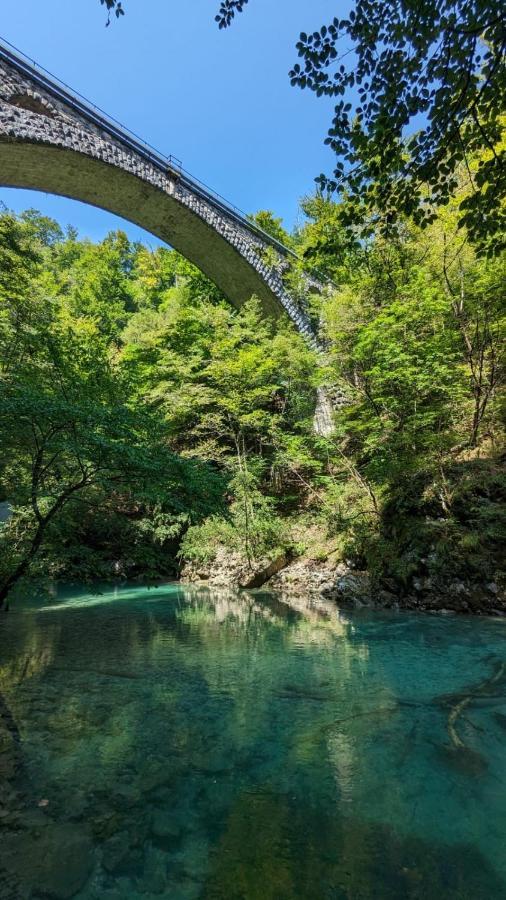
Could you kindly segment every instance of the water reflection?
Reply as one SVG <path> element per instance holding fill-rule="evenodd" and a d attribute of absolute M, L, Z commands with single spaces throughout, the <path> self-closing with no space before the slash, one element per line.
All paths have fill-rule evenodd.
<path fill-rule="evenodd" d="M 503 758 L 506 685 L 503 678 L 485 681 L 506 656 L 502 622 L 391 615 L 342 615 L 331 605 L 256 592 L 240 594 L 171 585 L 160 588 L 66 591 L 48 603 L 25 602 L 3 619 L 0 652 L 0 819 L 7 835 L 0 846 L 0 878 L 13 896 L 76 896 L 84 900 L 154 896 L 246 898 L 365 897 L 506 897 L 503 839 L 506 821 Z M 447 721 L 471 684 L 474 692 L 458 722 L 458 734 L 468 757 L 453 745 Z M 483 759 L 483 766 L 468 766 L 469 759 Z"/>

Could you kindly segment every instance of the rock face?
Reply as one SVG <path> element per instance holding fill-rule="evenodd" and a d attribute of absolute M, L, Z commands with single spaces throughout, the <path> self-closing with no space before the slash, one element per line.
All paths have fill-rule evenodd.
<path fill-rule="evenodd" d="M 252 574 L 244 559 L 238 555 L 220 546 L 214 559 L 204 563 L 186 562 L 180 573 L 182 581 L 205 583 L 211 585 L 227 587 L 237 587 Z"/>
<path fill-rule="evenodd" d="M 489 615 L 506 615 L 506 594 L 504 588 L 500 588 L 495 582 L 489 583 L 478 583 L 474 581 L 453 580 L 445 581 L 441 579 L 422 578 L 414 579 L 411 590 L 402 599 L 402 606 L 407 608 L 427 610 L 444 614 L 449 611 L 466 614 Z"/>
<path fill-rule="evenodd" d="M 323 596 L 333 600 L 340 604 L 353 606 L 355 608 L 360 608 L 364 606 L 376 606 L 373 594 L 371 579 L 367 572 L 354 572 L 350 571 L 339 575 L 333 584 L 326 586 L 322 589 Z"/>
<path fill-rule="evenodd" d="M 251 589 L 263 586 L 266 582 L 291 563 L 292 557 L 289 553 L 280 554 L 272 560 L 266 558 L 258 560 L 251 567 L 241 555 L 232 552 L 220 546 L 213 560 L 203 564 L 193 563 L 186 563 L 182 570 L 181 575 L 182 580 L 193 582 L 204 582 L 215 586 Z"/>
<path fill-rule="evenodd" d="M 320 386 L 317 390 L 317 400 L 313 423 L 313 428 L 316 434 L 326 437 L 330 436 L 334 430 L 334 417 L 335 407 L 327 391 Z"/>
<path fill-rule="evenodd" d="M 482 615 L 506 615 L 506 597 L 504 589 L 495 582 L 479 584 L 461 581 L 437 579 L 426 577 L 414 578 L 409 589 L 393 583 L 375 585 L 368 572 L 357 570 L 345 562 L 336 563 L 305 558 L 291 559 L 280 558 L 271 563 L 260 562 L 252 573 L 240 557 L 220 548 L 214 561 L 206 566 L 186 566 L 182 573 L 182 579 L 216 586 L 251 589 L 264 586 L 268 589 L 295 596 L 301 595 L 324 599 L 348 608 L 408 609 L 444 614 L 451 612 Z M 270 566 L 278 571 L 269 573 Z"/>
<path fill-rule="evenodd" d="M 274 560 L 262 568 L 258 568 L 252 575 L 244 580 L 239 586 L 245 589 L 252 589 L 261 587 L 274 576 L 286 567 L 290 562 L 292 557 L 289 553 L 284 553 L 275 558 Z"/>

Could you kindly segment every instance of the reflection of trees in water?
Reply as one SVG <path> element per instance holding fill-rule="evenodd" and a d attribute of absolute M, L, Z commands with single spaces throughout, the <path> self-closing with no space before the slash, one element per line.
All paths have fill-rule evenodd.
<path fill-rule="evenodd" d="M 376 751 L 368 745 L 368 734 L 379 734 L 383 742 L 396 742 L 396 704 L 386 678 L 377 685 L 370 716 L 367 712 L 371 701 L 363 696 L 370 651 L 346 617 L 340 617 L 334 607 L 298 599 L 292 604 L 269 595 L 189 588 L 172 589 L 166 598 L 133 592 L 132 602 L 107 602 L 108 594 L 88 605 L 75 604 L 26 616 L 26 634 L 17 636 L 18 678 L 13 709 L 22 733 L 28 732 L 27 751 L 34 767 L 46 746 L 55 748 L 43 770 L 43 776 L 56 786 L 63 758 L 66 783 L 105 792 L 125 780 L 141 785 L 146 759 L 175 774 L 176 782 L 194 772 L 221 771 L 235 765 L 255 784 L 268 777 L 286 786 L 288 772 L 321 771 L 324 762 L 330 774 L 323 791 L 325 802 L 336 796 L 354 803 L 361 800 L 358 773 L 366 773 Z M 33 666 L 25 669 L 33 651 Z"/>
<path fill-rule="evenodd" d="M 208 896 L 288 897 L 311 896 L 311 884 L 342 885 L 343 896 L 375 896 L 371 884 L 392 882 L 392 897 L 418 897 L 422 887 L 440 892 L 443 849 L 412 839 L 399 840 L 385 825 L 385 819 L 403 835 L 418 827 L 412 816 L 417 780 L 409 769 L 412 751 L 421 760 L 415 727 L 422 703 L 412 710 L 391 690 L 391 670 L 385 662 L 385 642 L 373 643 L 332 605 L 255 593 L 172 587 L 151 594 L 133 589 L 129 600 L 106 594 L 92 605 L 67 604 L 28 615 L 11 614 L 2 651 L 1 685 L 6 685 L 28 767 L 33 776 L 35 797 L 48 797 L 50 814 L 58 821 L 83 816 L 99 844 L 126 830 L 137 848 L 147 839 L 152 804 L 169 817 L 178 813 L 182 834 L 219 842 L 212 856 Z M 499 895 L 485 864 L 475 855 L 477 870 Z M 455 872 L 463 870 L 449 850 Z M 376 845 L 386 846 L 384 861 Z"/>
<path fill-rule="evenodd" d="M 138 757 L 139 745 L 150 745 L 146 722 L 152 729 L 151 753 L 163 741 L 167 750 L 202 762 L 206 752 L 198 714 L 207 709 L 206 728 L 211 729 L 213 742 L 241 755 L 246 747 L 257 747 L 252 755 L 266 756 L 261 744 L 265 734 L 278 734 L 277 716 L 283 723 L 283 739 L 294 762 L 317 760 L 324 747 L 320 735 L 330 716 L 347 708 L 357 692 L 357 681 L 367 664 L 367 646 L 353 637 L 351 624 L 332 608 L 299 599 L 292 606 L 266 593 L 251 594 L 180 587 L 174 601 L 146 603 L 137 609 L 107 602 L 109 595 L 90 599 L 91 605 L 80 606 L 81 600 L 25 617 L 12 642 L 10 662 L 3 668 L 4 679 L 13 687 L 30 679 L 39 679 L 15 699 L 15 716 L 22 724 L 30 717 L 25 702 L 37 694 L 38 712 L 29 727 L 38 729 L 41 744 L 47 739 L 65 750 L 70 768 L 104 782 L 120 771 L 125 759 Z M 291 705 L 308 702 L 313 704 L 309 740 L 305 740 L 305 718 L 291 716 Z M 349 750 L 333 741 L 332 755 L 337 769 L 347 770 Z M 301 685 L 298 664 L 301 653 L 308 658 Z M 134 591 L 133 602 L 141 595 Z"/>
<path fill-rule="evenodd" d="M 438 844 L 408 836 L 400 836 L 386 823 L 368 824 L 352 816 L 345 818 L 323 812 L 303 798 L 277 794 L 245 792 L 238 796 L 231 809 L 221 839 L 212 856 L 212 870 L 205 888 L 205 896 L 211 900 L 236 900 L 246 897 L 250 900 L 289 900 L 293 898 L 334 897 L 366 900 L 381 897 L 403 900 L 425 897 L 451 900 L 475 900 L 504 895 L 504 885 L 479 853 L 468 846 Z"/>
<path fill-rule="evenodd" d="M 265 760 L 265 767 L 281 768 L 285 763 L 275 747 L 265 747 L 265 740 L 286 741 L 291 758 L 308 761 L 308 751 L 299 747 L 300 723 L 291 722 L 290 704 L 301 687 L 297 679 L 297 654 L 307 650 L 310 658 L 316 640 L 322 650 L 313 664 L 316 689 L 324 681 L 337 703 L 343 688 L 343 665 L 346 654 L 364 654 L 364 647 L 349 645 L 346 624 L 315 613 L 311 607 L 294 609 L 267 596 L 181 588 L 172 602 L 148 602 L 140 606 L 109 603 L 107 594 L 81 606 L 79 599 L 23 617 L 22 626 L 15 631 L 3 674 L 14 692 L 14 716 L 29 738 L 26 749 L 34 766 L 46 747 L 55 747 L 41 775 L 56 785 L 61 761 L 65 757 L 65 779 L 70 786 L 75 779 L 82 787 L 103 789 L 123 779 L 125 765 L 142 769 L 144 754 L 167 761 L 168 768 L 191 770 L 225 766 L 225 756 L 237 757 L 246 768 L 253 759 Z M 288 690 L 288 697 L 276 712 L 282 690 Z M 315 760 L 322 747 L 314 747 L 310 754 Z M 336 671 L 335 652 L 339 654 L 341 672 Z M 321 720 L 321 709 L 314 718 Z"/>
<path fill-rule="evenodd" d="M 300 772 L 304 766 L 309 776 L 330 761 L 325 791 L 326 802 L 337 794 L 344 793 L 351 783 L 357 749 L 353 741 L 333 739 L 329 730 L 337 716 L 345 717 L 357 704 L 369 658 L 367 645 L 355 635 L 351 622 L 332 605 L 307 599 L 280 597 L 262 592 L 198 591 L 192 588 L 187 592 L 185 605 L 177 616 L 197 635 L 201 651 L 188 663 L 198 669 L 212 696 L 224 693 L 233 700 L 220 722 L 221 739 L 232 757 L 236 755 L 255 770 L 255 760 L 260 761 L 253 779 L 267 776 L 285 784 L 288 772 Z M 380 703 L 392 701 L 387 684 L 381 691 Z"/>
<path fill-rule="evenodd" d="M 363 642 L 360 648 L 356 641 L 352 645 L 347 639 L 354 628 L 345 614 L 339 612 L 334 604 L 309 598 L 262 592 L 255 593 L 244 591 L 239 594 L 232 590 L 197 589 L 193 587 L 181 589 L 186 603 L 178 618 L 191 626 L 234 623 L 247 632 L 256 631 L 265 634 L 265 622 L 277 627 L 287 644 L 319 644 L 335 649 L 335 638 L 341 638 L 344 645 L 355 655 L 359 653 L 367 660 L 367 647 Z"/>
<path fill-rule="evenodd" d="M 42 630 L 36 620 L 36 616 L 28 615 L 19 615 L 12 610 L 1 624 L 0 675 L 0 690 L 4 693 L 10 692 L 18 685 L 28 679 L 40 677 L 51 664 L 54 658 L 55 648 L 58 641 L 59 623 L 54 623 L 52 627 Z"/>

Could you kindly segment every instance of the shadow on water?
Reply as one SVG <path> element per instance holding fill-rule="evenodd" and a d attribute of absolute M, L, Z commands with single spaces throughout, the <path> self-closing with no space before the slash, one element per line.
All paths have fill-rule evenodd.
<path fill-rule="evenodd" d="M 300 898 L 358 900 L 420 898 L 444 898 L 448 900 L 488 900 L 505 896 L 506 885 L 473 847 L 462 845 L 447 846 L 396 833 L 392 828 L 384 824 L 372 824 L 348 817 L 342 819 L 323 815 L 299 799 L 250 793 L 239 797 L 230 812 L 223 835 L 212 853 L 212 868 L 203 896 L 215 900 L 290 900 Z"/>

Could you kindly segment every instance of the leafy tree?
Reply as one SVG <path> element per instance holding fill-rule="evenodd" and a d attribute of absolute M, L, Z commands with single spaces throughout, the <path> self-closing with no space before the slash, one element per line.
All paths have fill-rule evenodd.
<path fill-rule="evenodd" d="M 323 315 L 335 372 L 345 384 L 349 402 L 337 420 L 335 468 L 347 470 L 365 499 L 375 497 L 371 507 L 348 527 L 344 514 L 334 519 L 334 526 L 348 532 L 348 553 L 354 553 L 374 571 L 408 582 L 422 567 L 451 578 L 451 573 L 495 571 L 501 528 L 501 480 L 495 454 L 504 437 L 501 425 L 501 388 L 504 382 L 503 305 L 504 256 L 486 262 L 479 259 L 457 229 L 459 197 L 455 198 L 426 231 L 406 222 L 401 239 L 386 239 L 379 236 L 342 265 L 339 290 L 324 304 Z M 481 494 L 482 484 L 491 501 L 471 499 L 473 492 Z M 348 483 L 342 483 L 341 495 L 349 498 Z M 484 513 L 479 527 L 473 508 Z M 358 498 L 352 500 L 352 513 L 359 510 Z M 477 465 L 475 454 L 490 460 Z M 461 494 L 465 483 L 466 499 Z"/>
<path fill-rule="evenodd" d="M 118 231 L 96 245 L 31 211 L 20 217 L 0 214 L 0 491 L 14 510 L 0 534 L 0 596 L 22 576 L 91 579 L 118 574 L 155 577 L 175 572 L 178 557 L 203 562 L 234 550 L 248 564 L 293 547 L 324 557 L 330 553 L 365 567 L 389 590 L 410 590 L 414 579 L 461 577 L 497 579 L 505 527 L 501 454 L 504 438 L 504 256 L 481 259 L 458 226 L 461 204 L 469 192 L 466 166 L 457 171 L 458 187 L 445 207 L 433 206 L 434 220 L 426 229 L 406 215 L 395 232 L 351 242 L 343 224 L 353 200 L 336 203 L 320 194 L 303 200 L 306 222 L 290 239 L 309 269 L 323 269 L 332 280 L 314 306 L 328 352 L 317 359 L 287 323 L 267 320 L 254 297 L 239 311 L 231 308 L 213 285 L 172 250 L 143 248 Z M 316 392 L 322 384 L 344 391 L 348 403 L 335 414 L 335 433 L 325 440 L 312 432 Z M 280 234 L 281 222 L 265 211 L 258 215 L 265 227 Z M 472 158 L 469 169 L 477 172 L 481 160 Z"/>
<path fill-rule="evenodd" d="M 48 535 L 50 528 L 71 502 L 87 505 L 106 504 L 108 495 L 115 494 L 132 503 L 149 504 L 173 515 L 165 517 L 165 525 L 198 520 L 200 514 L 210 512 L 219 500 L 220 481 L 195 462 L 180 460 L 165 447 L 156 425 L 117 402 L 106 407 L 83 395 L 82 384 L 79 399 L 65 400 L 31 388 L 29 395 L 25 385 L 17 385 L 15 389 L 3 391 L 0 400 L 0 429 L 4 449 L 11 457 L 4 476 L 15 511 L 7 531 L 0 586 L 0 607 L 16 583 L 26 574 Z"/>
<path fill-rule="evenodd" d="M 0 251 L 4 263 L 0 294 L 0 439 L 1 449 L 0 470 L 3 486 L 15 512 L 3 530 L 0 572 L 0 606 L 19 579 L 25 576 L 70 504 L 107 505 L 112 497 L 120 504 L 152 509 L 159 522 L 153 522 L 152 533 L 159 539 L 162 528 L 178 523 L 179 530 L 221 505 L 222 479 L 197 460 L 182 460 L 169 450 L 161 421 L 129 402 L 129 386 L 117 366 L 110 331 L 104 328 L 97 311 L 95 294 L 83 295 L 80 309 L 69 303 L 66 293 L 47 296 L 47 286 L 56 286 L 44 267 L 43 240 L 37 253 L 32 249 L 35 224 L 44 225 L 33 220 L 18 222 L 8 214 L 0 219 Z M 99 260 L 88 258 L 87 273 L 90 278 L 109 262 L 110 243 L 99 244 Z M 58 258 L 59 247 L 52 254 Z"/>
<path fill-rule="evenodd" d="M 303 262 L 303 267 L 306 271 L 313 272 L 317 278 L 325 277 L 338 283 L 343 273 L 343 267 L 350 259 L 350 255 L 353 251 L 353 244 L 343 226 L 343 215 L 342 204 L 338 204 L 319 193 L 313 196 L 305 197 L 300 204 L 306 218 L 304 226 L 296 236 L 296 248 Z"/>
<path fill-rule="evenodd" d="M 136 251 L 122 231 L 108 235 L 102 243 L 96 245 L 89 241 L 68 241 L 56 247 L 52 255 L 52 268 L 56 283 L 52 290 L 57 291 L 71 316 L 79 317 L 84 315 L 93 318 L 101 333 L 115 340 L 127 321 L 128 313 L 135 309 L 135 299 L 132 295 L 132 282 L 130 275 L 135 263 Z"/>
<path fill-rule="evenodd" d="M 292 238 L 282 225 L 282 219 L 274 216 L 271 211 L 261 210 L 256 213 L 248 217 L 263 230 L 274 238 L 286 247 L 292 246 Z"/>
<path fill-rule="evenodd" d="M 479 168 L 468 176 L 471 189 L 461 204 L 459 221 L 482 252 L 496 253 L 505 245 L 506 149 L 501 141 L 506 105 L 506 27 L 502 0 L 426 0 L 414 3 L 407 0 L 356 0 L 347 18 L 335 17 L 316 31 L 302 32 L 296 47 L 303 63 L 296 63 L 289 74 L 292 85 L 311 89 L 316 95 L 338 98 L 326 143 L 337 153 L 333 177 L 321 174 L 316 181 L 328 191 L 345 190 L 350 202 L 342 210 L 346 226 L 362 225 L 362 232 L 371 235 L 377 222 L 385 233 L 406 214 L 423 227 L 434 220 L 434 206 L 446 205 L 457 186 L 456 171 L 472 157 L 480 156 Z M 230 26 L 236 14 L 241 13 L 249 0 L 222 0 L 215 18 L 221 29 Z M 117 0 L 100 0 L 119 17 L 124 11 Z"/>
<path fill-rule="evenodd" d="M 267 534 L 274 535 L 276 505 L 289 506 L 291 496 L 300 497 L 308 488 L 306 473 L 319 465 L 305 445 L 303 434 L 311 434 L 311 420 L 314 409 L 314 393 L 318 378 L 313 355 L 304 345 L 301 338 L 282 330 L 276 334 L 273 324 L 263 318 L 258 302 L 253 300 L 238 313 L 223 305 L 217 306 L 203 299 L 196 307 L 186 291 L 179 289 L 158 311 L 156 319 L 134 316 L 124 334 L 125 343 L 124 363 L 143 397 L 147 397 L 165 415 L 175 450 L 215 461 L 230 474 L 231 514 L 246 557 L 250 561 L 267 551 Z M 229 527 L 220 519 L 214 531 L 231 533 Z"/>
<path fill-rule="evenodd" d="M 346 19 L 335 18 L 314 32 L 302 32 L 296 48 L 302 60 L 289 72 L 292 84 L 338 100 L 327 141 L 337 156 L 333 177 L 319 176 L 320 185 L 332 191 L 345 189 L 353 203 L 346 206 L 348 226 L 361 221 L 370 235 L 377 219 L 386 230 L 404 214 L 423 226 L 434 220 L 433 206 L 446 205 L 457 186 L 456 171 L 473 156 L 480 156 L 479 168 L 468 176 L 472 189 L 461 204 L 459 220 L 482 251 L 495 252 L 504 246 L 506 179 L 506 148 L 500 143 L 506 105 L 506 24 L 501 0 L 432 0 L 425 2 L 357 0 Z M 242 11 L 248 0 L 224 0 L 216 17 L 221 29 L 230 25 L 235 14 Z"/>
<path fill-rule="evenodd" d="M 120 18 L 124 13 L 124 11 L 121 0 L 100 0 L 100 3 L 106 7 L 108 14 L 107 25 L 111 24 L 110 23 L 110 18 L 111 12 L 114 12 L 116 18 Z"/>

